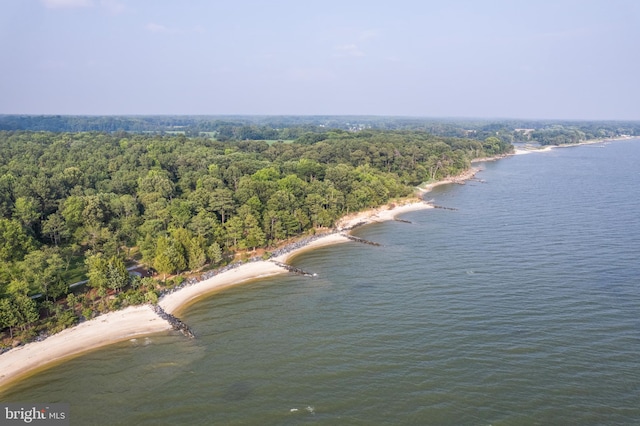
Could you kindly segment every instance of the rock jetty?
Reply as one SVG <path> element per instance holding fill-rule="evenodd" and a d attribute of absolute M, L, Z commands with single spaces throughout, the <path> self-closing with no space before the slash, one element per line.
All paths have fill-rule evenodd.
<path fill-rule="evenodd" d="M 453 211 L 457 211 L 459 209 L 449 207 L 441 206 L 433 204 L 430 204 L 433 208 L 449 210 Z"/>
<path fill-rule="evenodd" d="M 307 272 L 301 269 L 288 264 L 273 260 L 271 260 L 271 262 L 293 273 L 304 276 L 312 277 L 317 275 L 318 274 L 314 273 Z"/>
<path fill-rule="evenodd" d="M 394 221 L 399 222 L 411 224 L 413 222 L 403 219 L 401 219 L 395 218 Z"/>
<path fill-rule="evenodd" d="M 357 242 L 374 246 L 382 246 L 382 244 L 375 242 L 371 241 L 358 237 L 348 234 L 344 234 L 345 237 L 353 241 Z"/>
<path fill-rule="evenodd" d="M 165 320 L 171 325 L 173 329 L 179 331 L 187 337 L 191 338 L 195 338 L 195 335 L 192 331 L 184 322 L 172 315 L 168 313 L 158 305 L 150 305 L 156 314 Z"/>

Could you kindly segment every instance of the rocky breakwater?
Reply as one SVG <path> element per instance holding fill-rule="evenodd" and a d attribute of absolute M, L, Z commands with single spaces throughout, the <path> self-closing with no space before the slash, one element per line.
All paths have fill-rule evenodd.
<path fill-rule="evenodd" d="M 345 236 L 346 237 L 351 240 L 357 242 L 374 246 L 382 246 L 382 244 L 375 242 L 371 241 L 358 237 L 348 234 L 344 234 Z"/>
<path fill-rule="evenodd" d="M 453 211 L 457 211 L 459 209 L 448 207 L 432 204 L 428 204 L 430 205 L 434 208 L 439 209 L 449 210 Z"/>
<path fill-rule="evenodd" d="M 394 221 L 398 222 L 411 224 L 413 222 L 403 219 L 399 219 L 395 218 Z"/>
<path fill-rule="evenodd" d="M 308 272 L 301 269 L 288 264 L 273 260 L 271 260 L 271 262 L 289 271 L 290 272 L 300 275 L 311 277 L 317 276 L 317 274 Z"/>
<path fill-rule="evenodd" d="M 168 322 L 172 327 L 174 329 L 181 332 L 181 333 L 190 338 L 195 338 L 195 335 L 192 331 L 184 322 L 172 315 L 166 312 L 158 305 L 152 305 L 152 308 L 156 314 Z"/>

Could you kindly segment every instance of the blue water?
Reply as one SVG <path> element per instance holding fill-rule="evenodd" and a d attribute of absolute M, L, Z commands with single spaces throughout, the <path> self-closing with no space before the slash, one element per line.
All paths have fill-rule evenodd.
<path fill-rule="evenodd" d="M 425 197 L 454 210 L 432 209 L 403 215 L 412 223 L 390 222 L 360 228 L 356 235 L 382 243 L 382 247 L 348 243 L 307 252 L 293 260 L 296 266 L 318 273 L 318 277 L 279 276 L 232 288 L 190 307 L 183 317 L 199 337 L 190 341 L 178 334 L 156 335 L 112 346 L 75 359 L 23 381 L 0 395 L 2 401 L 70 402 L 72 424 L 91 425 L 223 424 L 246 425 L 281 424 L 414 424 L 455 425 L 640 424 L 640 140 L 551 150 L 484 163 L 476 181 L 437 188 Z"/>

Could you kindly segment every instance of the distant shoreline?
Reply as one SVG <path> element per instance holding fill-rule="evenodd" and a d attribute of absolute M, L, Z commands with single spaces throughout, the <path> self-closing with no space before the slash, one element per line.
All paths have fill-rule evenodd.
<path fill-rule="evenodd" d="M 546 145 L 534 148 L 528 149 L 516 149 L 513 154 L 508 155 L 519 155 L 532 153 L 539 152 L 547 152 L 557 148 L 569 148 L 578 146 L 591 145 L 610 142 L 623 141 L 636 139 L 640 139 L 640 136 L 619 136 L 621 137 L 592 139 L 583 141 L 577 143 L 554 145 Z M 475 162 L 475 160 L 471 162 Z"/>

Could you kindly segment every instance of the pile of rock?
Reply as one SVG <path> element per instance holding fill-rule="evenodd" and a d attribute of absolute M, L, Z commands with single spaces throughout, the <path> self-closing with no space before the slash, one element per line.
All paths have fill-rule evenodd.
<path fill-rule="evenodd" d="M 310 277 L 317 276 L 317 274 L 307 272 L 301 269 L 285 263 L 280 262 L 273 260 L 271 260 L 271 262 L 291 272 L 296 274 Z"/>
<path fill-rule="evenodd" d="M 361 238 L 348 234 L 344 234 L 346 235 L 344 236 L 353 241 L 365 244 L 376 246 L 381 246 L 381 244 L 376 242 L 371 241 Z"/>
<path fill-rule="evenodd" d="M 186 336 L 190 338 L 195 338 L 195 335 L 187 325 L 179 319 L 172 315 L 168 313 L 158 305 L 151 305 L 152 309 L 156 312 L 156 314 L 168 322 L 172 327 L 174 329 L 181 332 Z"/>

